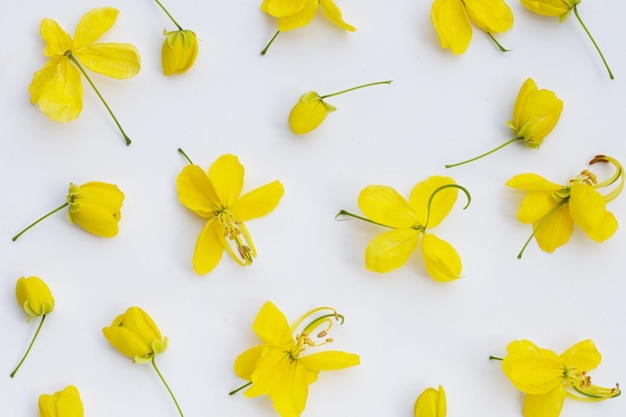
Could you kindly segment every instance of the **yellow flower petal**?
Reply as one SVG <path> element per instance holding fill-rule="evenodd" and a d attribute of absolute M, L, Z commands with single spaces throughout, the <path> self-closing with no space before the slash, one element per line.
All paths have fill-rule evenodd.
<path fill-rule="evenodd" d="M 509 6 L 502 0 L 464 0 L 467 11 L 474 23 L 484 31 L 490 33 L 496 33 L 505 32 L 513 27 L 513 14 Z"/>
<path fill-rule="evenodd" d="M 428 388 L 422 392 L 420 396 L 417 399 L 414 405 L 414 417 L 446 417 L 447 409 L 446 398 L 444 388 L 440 385 L 436 391 L 434 388 Z"/>
<path fill-rule="evenodd" d="M 299 28 L 307 25 L 314 17 L 318 8 L 319 0 L 308 0 L 302 9 L 293 14 L 283 16 L 278 18 L 278 31 L 283 32 Z"/>
<path fill-rule="evenodd" d="M 103 208 L 112 213 L 118 213 L 124 201 L 124 193 L 115 185 L 102 182 L 89 182 L 79 186 L 79 191 L 77 194 L 77 199 L 82 203 L 87 201 Z M 69 189 L 72 189 L 71 184 Z"/>
<path fill-rule="evenodd" d="M 592 186 L 581 183 L 573 183 L 571 189 L 569 203 L 569 212 L 574 222 L 586 233 L 597 229 L 604 220 L 606 212 L 606 204 L 601 194 L 595 190 Z"/>
<path fill-rule="evenodd" d="M 432 201 L 430 209 L 430 216 L 428 217 L 428 201 L 433 193 L 442 186 L 452 184 L 456 184 L 454 179 L 450 177 L 438 176 L 432 176 L 417 184 L 411 192 L 409 203 L 413 209 L 420 225 L 430 228 L 437 226 L 449 213 L 456 201 L 458 194 L 458 189 L 453 187 L 442 190 L 437 193 Z M 428 225 L 425 223 L 428 218 Z"/>
<path fill-rule="evenodd" d="M 238 199 L 234 205 L 230 209 L 233 214 L 238 220 L 245 221 L 267 215 L 277 207 L 284 193 L 284 188 L 280 181 L 274 181 L 245 194 Z"/>
<path fill-rule="evenodd" d="M 301 356 L 298 360 L 309 370 L 319 371 L 328 370 L 337 370 L 342 369 L 360 364 L 360 359 L 358 355 L 339 351 L 326 351 L 305 356 Z"/>
<path fill-rule="evenodd" d="M 417 246 L 418 242 L 419 234 L 418 230 L 408 229 L 399 229 L 386 232 L 376 237 L 368 244 L 365 254 L 365 265 L 367 269 L 376 272 L 385 273 L 403 266 Z"/>
<path fill-rule="evenodd" d="M 226 154 L 219 157 L 211 166 L 208 172 L 210 180 L 221 203 L 222 208 L 228 208 L 232 207 L 239 197 L 243 188 L 244 174 L 244 168 L 235 155 L 230 154 Z"/>
<path fill-rule="evenodd" d="M 323 12 L 328 19 L 336 25 L 348 31 L 354 32 L 357 29 L 351 25 L 347 23 L 343 20 L 341 11 L 332 0 L 320 0 L 320 5 Z"/>
<path fill-rule="evenodd" d="M 133 306 L 129 308 L 122 314 L 116 317 L 110 326 L 102 329 L 103 334 L 115 349 L 124 355 L 139 361 L 143 359 L 152 359 L 156 354 L 161 353 L 165 350 L 167 343 L 167 338 L 163 338 L 158 328 L 150 316 L 144 311 L 138 307 Z M 154 349 L 158 344 L 158 350 Z"/>
<path fill-rule="evenodd" d="M 432 234 L 425 234 L 422 241 L 422 252 L 424 257 L 426 269 L 431 277 L 437 281 L 446 282 L 460 278 L 461 274 L 462 266 L 461 258 L 452 245 Z"/>
<path fill-rule="evenodd" d="M 417 224 L 418 220 L 413 209 L 405 199 L 394 189 L 388 186 L 370 185 L 363 189 L 360 193 L 358 199 L 358 205 L 360 209 L 366 217 L 375 222 L 394 228 L 409 228 Z"/>
<path fill-rule="evenodd" d="M 432 5 L 431 14 L 431 19 L 438 35 L 441 48 L 450 48 L 454 54 L 463 54 L 468 47 L 472 37 L 472 30 L 467 13 L 462 1 L 458 0 L 435 0 Z"/>
<path fill-rule="evenodd" d="M 523 410 L 522 412 L 524 417 L 559 417 L 563 406 L 566 395 L 565 389 L 563 385 L 559 384 L 555 388 L 544 394 L 530 395 L 532 394 L 526 394 L 524 399 Z"/>
<path fill-rule="evenodd" d="M 196 59 L 198 51 L 198 42 L 195 33 L 189 30 L 179 30 L 168 33 L 162 47 L 162 67 L 165 75 L 182 74 L 192 67 Z"/>
<path fill-rule="evenodd" d="M 101 43 L 95 45 L 87 46 L 73 51 L 73 55 L 87 68 L 95 72 L 117 79 L 124 79 L 133 77 L 140 71 L 140 57 L 136 48 L 132 44 L 109 43 Z"/>
<path fill-rule="evenodd" d="M 86 202 L 82 202 L 76 212 L 68 211 L 68 220 L 72 223 L 76 223 L 83 229 L 88 232 L 101 237 L 111 238 L 117 235 L 119 231 L 118 223 L 121 217 L 119 212 L 113 213 L 99 205 Z"/>
<path fill-rule="evenodd" d="M 268 394 L 272 401 L 275 409 L 281 417 L 291 417 L 300 416 L 305 407 L 308 394 L 308 376 L 306 368 L 296 360 L 292 365 L 287 367 L 284 377 L 280 379 L 272 390 Z M 284 360 L 288 360 L 286 357 Z"/>
<path fill-rule="evenodd" d="M 569 12 L 573 5 L 578 4 L 580 0 L 521 0 L 522 5 L 531 11 L 544 16 L 561 16 Z M 571 7 L 568 2 L 572 4 Z"/>
<path fill-rule="evenodd" d="M 74 65 L 70 63 L 68 57 L 61 57 L 59 58 L 51 58 L 42 69 L 34 74 L 33 79 L 29 87 L 29 92 L 31 96 L 31 101 L 33 104 L 37 103 L 41 111 L 54 121 L 67 122 L 76 119 L 79 115 L 82 109 L 82 86 L 81 75 L 79 71 Z"/>
<path fill-rule="evenodd" d="M 518 220 L 522 223 L 534 223 L 536 222 L 545 216 L 560 203 L 553 197 L 552 192 L 546 191 L 535 191 L 527 194 L 523 200 L 517 213 Z"/>
<path fill-rule="evenodd" d="M 84 415 L 83 405 L 78 391 L 76 387 L 71 384 L 62 391 L 54 393 L 53 395 L 44 394 L 39 397 L 38 405 L 40 417 L 83 417 Z"/>
<path fill-rule="evenodd" d="M 256 366 L 257 362 L 261 357 L 265 345 L 259 345 L 247 350 L 238 356 L 235 361 L 234 367 L 234 371 L 236 375 L 245 380 L 249 381 L 251 380 L 251 376 Z"/>
<path fill-rule="evenodd" d="M 224 249 L 225 249 L 220 238 L 224 231 L 220 225 L 216 218 L 211 218 L 206 224 L 197 239 L 193 257 L 193 263 L 194 271 L 200 275 L 206 274 L 215 268 L 221 259 Z"/>
<path fill-rule="evenodd" d="M 598 227 L 592 230 L 585 231 L 588 236 L 593 240 L 597 242 L 602 242 L 610 238 L 614 234 L 618 227 L 618 223 L 612 212 L 606 211 L 605 215 L 603 220 Z"/>
<path fill-rule="evenodd" d="M 79 186 L 70 183 L 68 198 L 69 207 L 68 214 L 68 219 L 72 224 L 75 223 L 88 232 L 98 236 L 110 238 L 118 234 L 118 224 L 121 218 L 121 214 L 120 210 L 124 199 L 124 195 L 116 185 L 99 182 L 90 182 Z"/>
<path fill-rule="evenodd" d="M 601 361 L 601 355 L 592 340 L 587 339 L 575 344 L 560 355 L 565 364 L 569 368 L 574 368 L 582 372 L 587 372 L 597 367 Z"/>
<path fill-rule="evenodd" d="M 311 3 L 311 0 L 264 0 L 261 6 L 261 10 L 275 17 L 281 17 L 294 15 L 300 11 L 305 7 L 307 3 Z"/>
<path fill-rule="evenodd" d="M 544 222 L 540 229 L 535 234 L 535 238 L 540 248 L 547 252 L 552 252 L 557 248 L 568 242 L 573 230 L 573 222 L 566 204 L 560 208 Z M 536 229 L 540 224 L 543 219 L 541 219 L 533 224 L 533 228 Z"/>
<path fill-rule="evenodd" d="M 538 90 L 536 85 L 533 80 L 528 78 L 522 86 L 518 95 L 514 109 L 513 120 L 509 125 L 518 136 L 523 137 L 528 146 L 538 148 L 541 144 L 546 136 L 551 132 L 556 125 L 560 117 L 563 107 L 563 103 L 552 91 L 544 89 Z"/>
<path fill-rule="evenodd" d="M 252 328 L 259 338 L 265 343 L 278 346 L 288 350 L 293 342 L 291 333 L 288 322 L 285 316 L 272 302 L 268 301 L 262 307 L 255 319 Z"/>
<path fill-rule="evenodd" d="M 558 191 L 564 189 L 564 186 L 551 182 L 540 176 L 532 173 L 528 173 L 526 174 L 520 174 L 513 177 L 506 182 L 505 185 L 517 189 L 529 191 Z"/>
<path fill-rule="evenodd" d="M 292 131 L 297 134 L 302 134 L 307 133 L 317 128 L 325 119 L 329 112 L 335 111 L 335 107 L 324 102 L 318 94 L 313 91 L 309 91 L 301 96 L 296 104 L 291 111 L 288 119 L 289 125 Z"/>
<path fill-rule="evenodd" d="M 514 106 L 513 115 L 513 119 L 512 121 L 513 125 L 519 128 L 523 125 L 521 117 L 522 110 L 526 107 L 526 101 L 530 94 L 532 94 L 538 91 L 538 87 L 532 78 L 527 78 L 520 88 Z"/>
<path fill-rule="evenodd" d="M 534 343 L 527 340 L 512 341 L 507 347 L 507 353 L 502 362 L 502 367 L 503 371 L 517 389 L 527 394 L 545 394 L 559 386 L 562 386 L 563 368 L 563 363 L 560 357 L 550 350 L 538 348 Z"/>
<path fill-rule="evenodd" d="M 52 19 L 44 18 L 40 25 L 40 34 L 46 44 L 44 51 L 44 55 L 48 57 L 61 56 L 67 51 L 71 49 L 73 45 L 71 37 L 61 28 L 57 22 Z"/>
<path fill-rule="evenodd" d="M 81 48 L 92 44 L 96 41 L 107 31 L 112 27 L 118 17 L 119 11 L 112 7 L 104 7 L 93 9 L 84 14 L 78 24 L 75 31 L 73 48 Z"/>
<path fill-rule="evenodd" d="M 218 196 L 214 189 L 213 185 L 205 171 L 197 165 L 191 164 L 185 166 L 177 178 L 176 183 L 180 203 L 200 216 L 206 218 L 215 217 L 214 210 L 219 210 L 221 206 Z"/>

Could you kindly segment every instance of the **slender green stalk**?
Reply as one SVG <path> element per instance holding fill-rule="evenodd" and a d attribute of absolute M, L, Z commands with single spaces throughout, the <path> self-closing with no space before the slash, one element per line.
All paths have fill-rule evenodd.
<path fill-rule="evenodd" d="M 30 343 L 25 353 L 20 361 L 17 366 L 10 375 L 11 378 L 13 378 L 25 360 L 29 353 L 41 329 L 46 317 L 46 315 L 42 315 L 42 317 L 38 327 L 33 338 Z"/>
<path fill-rule="evenodd" d="M 233 395 L 242 390 L 252 385 L 252 383 L 251 381 L 247 383 L 234 390 L 230 392 L 229 391 L 229 395 Z"/>
<path fill-rule="evenodd" d="M 383 84 L 391 84 L 393 80 L 390 80 L 386 81 L 382 81 L 370 83 L 354 87 L 344 90 L 330 94 L 324 95 L 319 98 L 323 99 L 335 96 L 349 92 L 359 89 L 371 86 Z"/>
<path fill-rule="evenodd" d="M 181 417 L 185 417 L 184 416 L 180 407 L 172 391 L 157 367 L 155 361 L 154 357 L 151 362 L 153 366 L 153 367 L 169 393 L 175 404 Z"/>
<path fill-rule="evenodd" d="M 523 140 L 523 137 L 515 137 L 506 142 L 499 146 L 491 150 L 473 158 L 457 163 L 453 164 L 449 164 L 445 165 L 445 168 L 450 168 L 466 164 L 475 161 L 491 154 L 505 147 L 514 142 L 516 142 L 520 140 Z"/>
<path fill-rule="evenodd" d="M 65 53 L 71 61 L 76 65 L 80 72 L 84 75 L 88 82 L 96 93 L 113 119 L 119 129 L 125 140 L 127 146 L 131 144 L 131 140 L 126 134 L 121 125 L 103 97 L 91 79 L 83 68 L 79 61 L 69 51 Z"/>
<path fill-rule="evenodd" d="M 55 213 L 68 206 L 70 204 L 66 202 L 62 205 L 51 211 L 34 222 L 20 232 L 12 238 L 12 241 L 16 241 L 20 236 L 43 220 Z"/>
<path fill-rule="evenodd" d="M 260 54 L 263 56 L 266 54 L 269 48 L 277 37 L 279 35 L 280 31 L 277 31 L 273 36 L 269 42 L 261 52 Z"/>
<path fill-rule="evenodd" d="M 490 355 L 489 358 L 489 360 L 496 360 L 500 361 L 504 360 L 502 358 Z"/>
<path fill-rule="evenodd" d="M 503 47 L 497 40 L 490 32 L 485 32 L 495 45 L 499 48 L 501 52 L 509 52 L 510 50 Z"/>
<path fill-rule="evenodd" d="M 166 14 L 170 19 L 177 27 L 180 31 L 183 31 L 183 29 L 168 11 L 162 4 L 159 0 L 155 0 L 155 1 Z"/>
<path fill-rule="evenodd" d="M 562 200 L 559 204 L 550 211 L 533 230 L 531 234 L 525 243 L 520 251 L 517 256 L 518 260 L 522 258 L 523 253 L 530 242 L 535 236 L 536 234 L 550 217 L 556 213 L 566 202 L 568 200 Z"/>
<path fill-rule="evenodd" d="M 187 155 L 182 149 L 183 148 L 178 148 L 178 152 L 183 155 L 188 162 L 188 163 L 193 165 L 193 163 Z"/>
<path fill-rule="evenodd" d="M 439 187 L 433 191 L 429 198 L 427 205 L 427 216 L 425 224 L 423 226 L 423 231 L 427 228 L 430 217 L 431 209 L 431 205 L 434 198 L 439 192 L 447 188 L 456 188 L 462 190 L 465 194 L 467 198 L 467 203 L 465 207 L 463 207 L 464 211 L 470 205 L 471 201 L 471 196 L 468 190 L 464 187 L 457 184 L 446 184 Z"/>
<path fill-rule="evenodd" d="M 342 209 L 342 210 L 339 211 L 335 217 L 336 221 L 338 217 L 343 215 L 355 218 L 364 221 L 381 226 L 389 228 L 393 228 L 392 227 L 379 223 L 373 221 L 364 217 L 359 216 Z"/>
<path fill-rule="evenodd" d="M 581 19 L 577 10 L 577 6 L 574 6 L 573 9 L 575 15 L 580 24 L 592 42 L 595 48 L 599 54 L 608 72 L 610 79 L 613 81 L 614 77 L 604 56 L 596 42 L 584 23 Z"/>

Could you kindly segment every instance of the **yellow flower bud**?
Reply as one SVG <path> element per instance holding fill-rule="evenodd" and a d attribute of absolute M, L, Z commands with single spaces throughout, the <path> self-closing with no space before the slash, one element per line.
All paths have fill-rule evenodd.
<path fill-rule="evenodd" d="M 78 391 L 76 387 L 72 385 L 69 385 L 62 391 L 57 392 L 52 395 L 44 394 L 40 396 L 38 404 L 40 417 L 83 417 L 84 415 L 83 405 Z"/>
<path fill-rule="evenodd" d="M 152 361 L 155 355 L 162 353 L 166 350 L 168 341 L 167 337 L 163 338 L 156 325 L 147 313 L 138 307 L 133 306 L 127 309 L 125 313 L 116 317 L 110 327 L 103 328 L 102 331 L 105 337 L 120 353 L 133 359 L 134 362 L 144 363 Z"/>
<path fill-rule="evenodd" d="M 196 36 L 194 32 L 189 30 L 178 30 L 165 33 L 166 37 L 162 47 L 162 67 L 165 75 L 182 74 L 192 67 L 196 59 L 198 51 L 198 44 Z"/>
<path fill-rule="evenodd" d="M 120 210 L 124 199 L 124 195 L 120 189 L 115 185 L 99 182 L 90 182 L 79 186 L 72 183 L 70 184 L 67 201 L 69 205 L 68 218 L 69 222 L 73 224 L 75 223 L 88 232 L 103 237 L 113 237 L 117 235 L 118 231 L 118 224 L 121 218 Z"/>
<path fill-rule="evenodd" d="M 428 388 L 422 392 L 422 393 L 417 399 L 414 405 L 414 413 L 415 417 L 445 417 L 447 412 L 446 397 L 444 389 L 440 384 L 437 391 L 433 388 Z"/>
<path fill-rule="evenodd" d="M 313 91 L 309 91 L 301 96 L 297 104 L 292 109 L 289 116 L 289 124 L 292 131 L 297 134 L 302 134 L 310 132 L 319 126 L 323 121 L 328 113 L 336 110 L 336 107 L 324 102 L 317 92 Z"/>
<path fill-rule="evenodd" d="M 546 16 L 567 16 L 574 7 L 581 1 L 579 0 L 521 0 L 522 5 L 531 11 L 538 14 Z"/>
<path fill-rule="evenodd" d="M 44 281 L 37 277 L 33 276 L 27 278 L 23 277 L 19 278 L 16 285 L 16 299 L 21 308 L 31 317 L 36 317 L 48 314 L 53 311 L 55 302 L 50 290 Z"/>

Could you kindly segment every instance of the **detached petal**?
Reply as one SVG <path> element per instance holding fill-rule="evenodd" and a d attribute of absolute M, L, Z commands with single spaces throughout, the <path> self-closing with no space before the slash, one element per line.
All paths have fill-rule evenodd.
<path fill-rule="evenodd" d="M 288 322 L 285 316 L 272 302 L 268 301 L 262 307 L 257 315 L 253 324 L 252 329 L 263 342 L 267 344 L 276 346 L 282 349 L 288 350 L 293 342 Z"/>
<path fill-rule="evenodd" d="M 67 51 L 71 49 L 73 45 L 72 40 L 69 35 L 62 29 L 56 21 L 45 17 L 40 24 L 40 33 L 46 44 L 44 51 L 44 55 L 48 57 L 61 56 Z"/>
<path fill-rule="evenodd" d="M 579 371 L 586 372 L 596 368 L 601 362 L 601 356 L 592 340 L 587 339 L 575 344 L 560 355 L 561 358 L 564 362 L 567 368 L 575 368 Z"/>
<path fill-rule="evenodd" d="M 573 231 L 573 222 L 566 204 L 560 208 L 549 218 L 542 224 L 540 229 L 536 231 L 535 238 L 540 248 L 547 252 L 552 252 L 557 248 L 566 243 L 570 238 Z M 543 220 L 542 218 L 533 224 L 533 229 L 538 228 Z"/>
<path fill-rule="evenodd" d="M 331 370 L 337 370 L 342 369 L 360 364 L 360 359 L 358 355 L 339 351 L 325 351 L 301 357 L 297 360 L 307 368 L 307 369 L 316 371 Z"/>
<path fill-rule="evenodd" d="M 74 39 L 74 48 L 81 48 L 92 44 L 100 38 L 104 33 L 110 29 L 117 19 L 119 12 L 118 10 L 112 7 L 94 8 L 83 15 L 76 28 Z"/>
<path fill-rule="evenodd" d="M 328 19 L 336 25 L 348 31 L 354 32 L 357 29 L 351 25 L 347 23 L 343 20 L 341 11 L 332 0 L 320 0 L 320 5 L 323 12 Z"/>
<path fill-rule="evenodd" d="M 559 417 L 563 406 L 566 395 L 565 387 L 561 384 L 560 384 L 546 394 L 539 394 L 535 395 L 527 394 L 524 399 L 523 410 L 522 412 L 525 417 Z"/>
<path fill-rule="evenodd" d="M 439 188 L 446 185 L 456 184 L 455 180 L 451 177 L 437 176 L 432 176 L 414 186 L 411 193 L 409 202 L 415 213 L 419 223 L 424 226 L 430 228 L 437 226 L 449 213 L 456 201 L 458 194 L 458 189 L 452 187 L 439 191 L 434 197 L 431 203 L 429 216 L 428 211 L 428 202 L 432 194 Z M 428 218 L 428 225 L 425 224 Z"/>
<path fill-rule="evenodd" d="M 446 282 L 460 278 L 461 274 L 462 266 L 461 258 L 452 245 L 432 234 L 425 234 L 422 241 L 422 252 L 424 257 L 426 269 L 431 277 L 437 281 Z"/>
<path fill-rule="evenodd" d="M 235 217 L 242 221 L 245 221 L 264 216 L 274 210 L 277 206 L 284 193 L 284 186 L 278 181 L 274 181 L 245 194 L 235 202 L 235 204 L 231 207 L 231 211 Z"/>
<path fill-rule="evenodd" d="M 117 79 L 126 79 L 134 76 L 140 71 L 140 57 L 136 47 L 130 44 L 110 43 L 103 43 L 73 50 L 73 55 L 87 68 L 95 72 Z"/>
<path fill-rule="evenodd" d="M 308 0 L 300 11 L 290 15 L 283 16 L 278 18 L 278 31 L 283 32 L 299 28 L 307 25 L 314 17 L 318 8 L 319 0 Z"/>
<path fill-rule="evenodd" d="M 573 183 L 571 189 L 569 203 L 569 213 L 576 224 L 587 233 L 588 232 L 597 229 L 604 220 L 606 213 L 606 204 L 602 195 L 595 190 L 592 186 L 581 183 Z"/>
<path fill-rule="evenodd" d="M 209 218 L 215 216 L 214 211 L 221 209 L 221 205 L 212 183 L 204 170 L 195 164 L 186 165 L 176 179 L 176 186 L 180 203 L 197 214 L 202 217 Z"/>
<path fill-rule="evenodd" d="M 193 267 L 195 272 L 200 275 L 206 274 L 214 269 L 221 259 L 224 249 L 220 235 L 223 234 L 223 230 L 216 218 L 211 218 L 206 224 L 198 237 L 195 248 L 193 258 Z"/>
<path fill-rule="evenodd" d="M 76 119 L 79 115 L 82 109 L 82 86 L 81 75 L 78 69 L 71 63 L 67 57 L 51 58 L 42 69 L 34 74 L 33 79 L 29 87 L 29 92 L 31 96 L 31 101 L 33 104 L 37 103 L 41 111 L 47 116 L 54 121 L 66 122 Z"/>
<path fill-rule="evenodd" d="M 484 31 L 488 33 L 498 33 L 505 32 L 512 28 L 514 19 L 513 14 L 509 6 L 502 0 L 464 0 L 465 5 L 468 13 L 476 25 Z"/>
<path fill-rule="evenodd" d="M 517 189 L 529 191 L 558 191 L 567 187 L 551 182 L 540 176 L 532 173 L 528 173 L 526 174 L 520 174 L 513 177 L 506 182 L 505 185 Z"/>
<path fill-rule="evenodd" d="M 211 166 L 208 171 L 209 177 L 221 204 L 222 208 L 231 208 L 240 196 L 243 187 L 244 175 L 244 168 L 235 155 L 226 154 L 219 157 Z"/>
<path fill-rule="evenodd" d="M 384 233 L 376 237 L 368 244 L 365 254 L 365 264 L 367 269 L 376 272 L 385 273 L 403 266 L 417 246 L 419 237 L 419 232 L 412 229 L 396 229 Z"/>
<path fill-rule="evenodd" d="M 467 13 L 462 1 L 458 0 L 434 0 L 431 11 L 431 19 L 438 35 L 441 48 L 450 48 L 454 54 L 463 54 L 468 47 L 472 37 L 472 30 Z"/>
<path fill-rule="evenodd" d="M 365 216 L 371 220 L 389 227 L 396 228 L 409 228 L 419 223 L 414 211 L 405 198 L 400 195 L 396 190 L 388 186 L 374 185 L 369 185 L 360 192 L 358 199 L 358 206 Z"/>

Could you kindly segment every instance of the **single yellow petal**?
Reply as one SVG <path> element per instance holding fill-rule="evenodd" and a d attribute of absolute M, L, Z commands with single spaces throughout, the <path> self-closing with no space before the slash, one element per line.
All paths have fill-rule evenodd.
<path fill-rule="evenodd" d="M 267 184 L 245 194 L 239 198 L 231 208 L 230 211 L 238 220 L 245 221 L 267 215 L 274 210 L 277 206 L 284 193 L 284 187 L 279 181 L 275 181 Z"/>
<path fill-rule="evenodd" d="M 521 0 L 522 5 L 532 12 L 546 16 L 561 16 L 569 12 L 574 5 L 578 4 L 580 0 Z M 571 7 L 567 2 L 572 3 Z"/>
<path fill-rule="evenodd" d="M 581 372 L 587 372 L 597 367 L 601 361 L 601 356 L 592 340 L 587 339 L 575 344 L 560 355 L 561 358 L 564 362 L 567 368 L 573 368 Z"/>
<path fill-rule="evenodd" d="M 523 124 L 521 118 L 522 111 L 526 106 L 526 101 L 530 94 L 532 94 L 538 91 L 538 88 L 535 82 L 532 78 L 527 78 L 520 88 L 514 106 L 512 123 L 515 129 L 519 129 Z"/>
<path fill-rule="evenodd" d="M 312 2 L 314 0 L 264 0 L 261 6 L 261 10 L 275 17 L 281 17 L 290 16 L 295 14 L 302 10 L 307 4 Z"/>
<path fill-rule="evenodd" d="M 536 222 L 545 216 L 560 203 L 553 197 L 553 192 L 547 191 L 534 191 L 527 194 L 523 200 L 517 213 L 518 220 L 522 223 L 534 223 Z"/>
<path fill-rule="evenodd" d="M 618 223 L 612 212 L 606 211 L 605 215 L 603 220 L 598 227 L 592 230 L 585 231 L 588 236 L 593 240 L 597 242 L 602 242 L 610 238 L 614 234 L 618 227 Z"/>
<path fill-rule="evenodd" d="M 240 196 L 243 187 L 244 175 L 244 168 L 235 155 L 226 154 L 219 157 L 211 166 L 208 171 L 209 177 L 221 204 L 221 208 L 231 208 Z"/>
<path fill-rule="evenodd" d="M 46 45 L 44 51 L 44 55 L 48 57 L 61 56 L 67 51 L 71 49 L 73 44 L 69 35 L 61 28 L 57 22 L 51 19 L 44 18 L 40 25 L 40 33 Z"/>
<path fill-rule="evenodd" d="M 517 189 L 529 191 L 559 191 L 565 188 L 564 186 L 551 182 L 540 176 L 532 173 L 528 173 L 526 174 L 520 174 L 513 177 L 506 182 L 505 185 Z"/>
<path fill-rule="evenodd" d="M 461 258 L 452 245 L 432 234 L 425 234 L 422 241 L 422 252 L 424 257 L 426 269 L 431 277 L 437 281 L 446 282 L 460 278 L 461 274 L 462 266 Z"/>
<path fill-rule="evenodd" d="M 566 395 L 565 387 L 560 383 L 555 388 L 544 394 L 538 394 L 534 395 L 530 394 L 525 395 L 522 413 L 524 417 L 559 417 L 563 406 Z"/>
<path fill-rule="evenodd" d="M 484 31 L 488 33 L 498 33 L 505 32 L 512 28 L 514 19 L 513 14 L 509 6 L 502 0 L 464 0 L 467 11 L 474 23 Z"/>
<path fill-rule="evenodd" d="M 253 373 L 257 363 L 260 358 L 262 353 L 265 346 L 263 345 L 259 345 L 247 350 L 238 356 L 235 361 L 234 366 L 234 371 L 236 375 L 245 380 L 250 381 L 252 373 Z"/>
<path fill-rule="evenodd" d="M 120 212 L 112 212 L 99 204 L 88 201 L 84 201 L 79 204 L 77 210 L 72 210 L 68 211 L 68 219 L 72 224 L 76 223 L 83 229 L 88 232 L 101 237 L 111 238 L 117 235 L 119 231 L 118 224 L 121 218 Z"/>
<path fill-rule="evenodd" d="M 224 231 L 222 227 L 216 218 L 211 218 L 206 224 L 198 237 L 195 248 L 193 258 L 193 267 L 195 272 L 200 275 L 206 274 L 214 269 L 221 259 L 224 249 L 220 236 Z"/>
<path fill-rule="evenodd" d="M 561 207 L 548 218 L 545 221 L 535 233 L 535 238 L 540 248 L 547 252 L 552 252 L 557 248 L 566 243 L 570 238 L 573 231 L 573 221 L 570 215 L 567 205 Z M 541 219 L 534 223 L 532 228 L 537 229 L 543 220 Z"/>
<path fill-rule="evenodd" d="M 366 217 L 375 222 L 394 228 L 409 228 L 419 223 L 415 213 L 405 198 L 400 195 L 396 190 L 388 186 L 374 185 L 369 185 L 360 192 L 358 199 L 358 204 L 360 209 Z"/>
<path fill-rule="evenodd" d="M 84 66 L 92 71 L 118 79 L 126 79 L 134 76 L 140 71 L 140 57 L 136 47 L 130 44 L 110 43 L 102 43 L 74 50 L 73 54 Z"/>
<path fill-rule="evenodd" d="M 472 37 L 472 30 L 467 13 L 462 1 L 458 0 L 435 0 L 432 5 L 431 14 L 431 19 L 438 35 L 441 48 L 450 48 L 454 54 L 463 54 L 468 47 Z"/>
<path fill-rule="evenodd" d="M 604 220 L 606 213 L 606 204 L 601 194 L 590 185 L 576 182 L 571 185 L 571 189 L 569 203 L 569 212 L 575 224 L 586 232 L 596 230 Z"/>
<path fill-rule="evenodd" d="M 115 185 L 97 181 L 95 182 L 90 182 L 77 186 L 70 183 L 69 192 L 72 195 L 72 199 L 81 203 L 86 202 L 102 207 L 112 213 L 117 213 L 121 208 L 125 197 L 123 192 Z"/>
<path fill-rule="evenodd" d="M 298 361 L 302 364 L 309 370 L 319 371 L 326 370 L 337 370 L 358 365 L 360 364 L 360 359 L 358 355 L 339 351 L 327 351 L 299 357 Z"/>
<path fill-rule="evenodd" d="M 305 134 L 317 128 L 325 119 L 328 113 L 334 111 L 335 108 L 325 103 L 317 93 L 313 91 L 309 91 L 301 96 L 299 100 L 291 111 L 288 120 L 289 125 L 292 131 L 297 134 Z"/>
<path fill-rule="evenodd" d="M 261 355 L 251 376 L 252 386 L 243 393 L 248 397 L 253 397 L 270 394 L 275 387 L 279 384 L 282 379 L 288 378 L 289 373 L 294 371 L 288 368 L 295 368 L 296 362 L 290 360 L 288 354 L 277 347 L 265 345 L 263 349 Z"/>
<path fill-rule="evenodd" d="M 441 384 L 436 391 L 434 388 L 428 388 L 423 391 L 417 399 L 414 405 L 414 417 L 446 417 L 447 408 L 445 392 Z"/>
<path fill-rule="evenodd" d="M 215 216 L 214 212 L 222 208 L 218 196 L 214 189 L 213 185 L 205 171 L 197 165 L 189 164 L 183 168 L 176 181 L 176 186 L 180 203 L 197 214 L 202 217 L 209 218 Z"/>
<path fill-rule="evenodd" d="M 293 343 L 293 339 L 290 331 L 288 322 L 285 316 L 272 302 L 268 301 L 262 307 L 256 317 L 252 327 L 253 330 L 264 343 L 277 346 L 285 350 L 289 349 Z"/>
<path fill-rule="evenodd" d="M 93 9 L 83 15 L 76 28 L 74 39 L 74 48 L 81 48 L 92 44 L 96 41 L 107 31 L 112 27 L 118 17 L 119 11 L 112 7 L 104 7 Z"/>
<path fill-rule="evenodd" d="M 273 402 L 274 408 L 281 417 L 297 417 L 304 411 L 308 394 L 308 376 L 306 368 L 296 360 L 292 365 L 287 368 L 287 371 L 283 378 L 280 379 L 274 388 L 269 392 L 269 396 Z"/>
<path fill-rule="evenodd" d="M 66 122 L 76 119 L 79 115 L 82 109 L 82 86 L 81 75 L 78 69 L 71 63 L 67 57 L 63 56 L 62 57 L 50 59 L 42 69 L 34 74 L 33 79 L 29 87 L 29 92 L 31 96 L 31 101 L 33 104 L 37 103 L 41 111 L 47 116 L 54 121 Z"/>
<path fill-rule="evenodd" d="M 458 194 L 458 189 L 453 187 L 441 190 L 437 193 L 432 200 L 430 208 L 430 215 L 428 212 L 428 202 L 434 192 L 439 188 L 446 185 L 456 184 L 455 180 L 451 177 L 437 176 L 432 176 L 415 185 L 410 195 L 409 204 L 413 209 L 420 225 L 430 228 L 437 226 L 449 213 L 456 201 Z M 425 224 L 428 218 L 428 225 Z"/>
<path fill-rule="evenodd" d="M 376 272 L 385 273 L 403 266 L 417 246 L 418 242 L 419 234 L 418 230 L 408 229 L 397 229 L 383 233 L 372 240 L 368 245 L 365 252 L 365 265 L 368 270 Z"/>
<path fill-rule="evenodd" d="M 518 340 L 510 343 L 507 347 L 507 353 L 502 362 L 502 368 L 504 373 L 517 389 L 527 394 L 545 394 L 562 385 L 562 380 L 564 368 L 564 364 L 561 358 L 553 352 L 549 350 L 540 348 L 533 343 L 527 340 Z"/>
<path fill-rule="evenodd" d="M 278 18 L 278 31 L 283 32 L 299 28 L 307 25 L 314 17 L 318 8 L 319 0 L 307 0 L 303 8 L 299 11 L 293 14 L 284 16 Z"/>
<path fill-rule="evenodd" d="M 320 0 L 319 4 L 320 4 L 322 11 L 327 18 L 333 23 L 338 26 L 348 31 L 354 32 L 357 29 L 351 25 L 347 23 L 343 20 L 341 11 L 332 0 Z"/>

